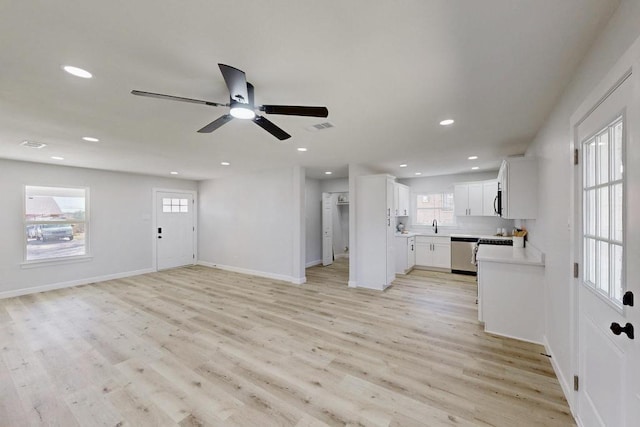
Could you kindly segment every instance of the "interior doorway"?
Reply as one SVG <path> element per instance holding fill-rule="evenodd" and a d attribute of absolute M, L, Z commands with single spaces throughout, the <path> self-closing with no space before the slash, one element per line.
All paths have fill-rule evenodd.
<path fill-rule="evenodd" d="M 324 192 L 322 195 L 322 263 L 325 266 L 332 264 L 334 260 L 341 258 L 348 259 L 349 253 L 349 192 L 338 192 L 334 193 Z"/>

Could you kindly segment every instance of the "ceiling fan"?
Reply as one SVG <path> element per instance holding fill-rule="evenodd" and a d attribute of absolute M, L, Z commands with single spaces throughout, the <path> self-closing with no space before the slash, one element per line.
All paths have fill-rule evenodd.
<path fill-rule="evenodd" d="M 247 82 L 243 71 L 224 64 L 218 64 L 230 93 L 230 102 L 226 104 L 149 92 L 132 90 L 132 94 L 142 96 L 186 102 L 218 107 L 230 107 L 229 113 L 225 114 L 197 131 L 203 133 L 210 133 L 235 118 L 251 120 L 259 126 L 280 140 L 285 140 L 291 137 L 290 135 L 266 118 L 256 114 L 256 110 L 269 114 L 320 117 L 328 117 L 328 111 L 327 107 L 309 106 L 269 105 L 254 105 L 254 88 L 252 84 Z"/>

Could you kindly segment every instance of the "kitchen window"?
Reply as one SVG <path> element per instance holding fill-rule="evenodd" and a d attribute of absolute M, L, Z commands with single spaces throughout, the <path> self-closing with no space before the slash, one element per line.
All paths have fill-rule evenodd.
<path fill-rule="evenodd" d="M 624 122 L 622 116 L 582 143 L 583 163 L 583 248 L 584 282 L 617 305 L 621 306 L 623 290 L 624 254 L 624 151 Z"/>
<path fill-rule="evenodd" d="M 75 188 L 32 186 L 25 186 L 24 218 L 25 242 L 25 261 L 30 262 L 60 260 L 86 256 L 88 251 L 88 221 L 87 196 L 88 190 L 84 188 Z"/>
<path fill-rule="evenodd" d="M 438 225 L 447 226 L 456 226 L 456 218 L 454 214 L 454 194 L 451 192 L 438 193 L 420 194 L 416 195 L 416 208 L 415 225 L 424 225 L 431 226 L 434 219 L 438 221 Z"/>

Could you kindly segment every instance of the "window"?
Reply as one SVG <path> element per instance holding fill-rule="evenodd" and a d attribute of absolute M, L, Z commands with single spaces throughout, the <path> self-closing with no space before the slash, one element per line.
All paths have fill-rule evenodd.
<path fill-rule="evenodd" d="M 26 240 L 25 260 L 30 261 L 47 260 L 82 256 L 87 254 L 87 237 L 88 229 L 87 206 L 87 189 L 32 186 L 25 186 L 25 202 L 24 221 Z"/>
<path fill-rule="evenodd" d="M 615 303 L 621 305 L 623 289 L 624 226 L 623 222 L 624 192 L 623 174 L 624 170 L 623 118 L 619 117 L 593 136 L 582 142 L 583 162 L 583 248 L 584 282 Z"/>
<path fill-rule="evenodd" d="M 188 207 L 189 203 L 189 199 L 167 198 L 163 198 L 162 201 L 163 213 L 188 213 L 189 211 Z"/>
<path fill-rule="evenodd" d="M 454 193 L 432 193 L 430 194 L 418 194 L 416 197 L 416 225 L 432 225 L 433 220 L 436 219 L 439 225 L 456 225 L 456 219 L 454 213 Z"/>

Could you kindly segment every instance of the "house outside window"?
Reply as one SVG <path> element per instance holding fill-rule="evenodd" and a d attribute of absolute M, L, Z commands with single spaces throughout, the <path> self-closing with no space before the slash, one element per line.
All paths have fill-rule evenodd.
<path fill-rule="evenodd" d="M 426 225 L 431 226 L 434 219 L 438 221 L 438 225 L 447 226 L 456 226 L 456 218 L 454 214 L 454 194 L 451 192 L 443 192 L 441 193 L 417 194 L 415 199 L 416 203 L 415 225 Z"/>
<path fill-rule="evenodd" d="M 88 221 L 87 196 L 88 190 L 84 188 L 66 188 L 60 187 L 26 186 L 25 191 L 24 219 L 25 235 L 25 261 L 40 261 L 72 258 L 88 255 Z"/>

